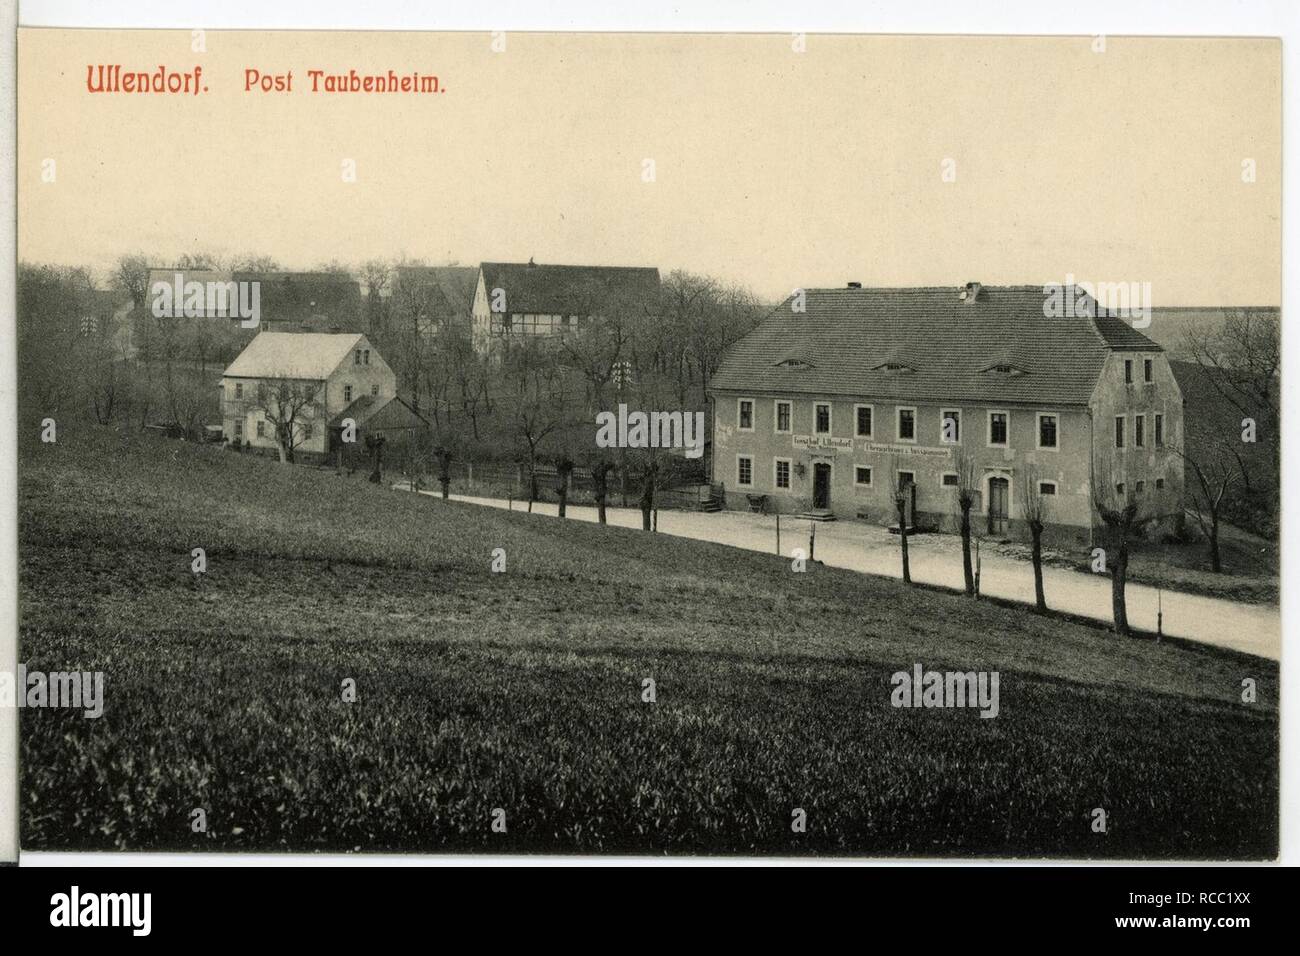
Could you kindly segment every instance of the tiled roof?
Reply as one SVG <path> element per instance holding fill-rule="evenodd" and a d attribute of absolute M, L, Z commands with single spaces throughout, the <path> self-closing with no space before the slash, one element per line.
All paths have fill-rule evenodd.
<path fill-rule="evenodd" d="M 329 423 L 330 428 L 341 428 L 345 419 L 352 418 L 358 428 L 371 431 L 380 431 L 407 428 L 427 427 L 428 423 L 416 413 L 400 397 L 380 398 L 364 395 L 354 401 L 335 416 Z"/>
<path fill-rule="evenodd" d="M 886 400 L 949 401 L 1082 405 L 1088 402 L 1109 351 L 1122 350 L 1160 351 L 1160 347 L 1118 318 L 1057 318 L 1045 316 L 1043 287 L 984 287 L 973 301 L 962 299 L 960 288 L 856 289 L 805 289 L 806 312 L 793 311 L 793 296 L 729 349 L 709 386 L 718 390 L 856 396 Z M 780 367 L 787 359 L 799 359 L 811 367 Z M 910 367 L 891 371 L 886 365 Z"/>
<path fill-rule="evenodd" d="M 331 272 L 259 272 L 237 271 L 231 274 L 234 281 L 256 281 L 260 283 L 260 308 L 263 323 L 284 327 L 308 324 L 336 326 L 349 331 L 357 331 L 361 315 L 361 297 L 359 283 L 346 274 Z"/>
<path fill-rule="evenodd" d="M 428 287 L 429 299 L 425 309 L 428 315 L 441 317 L 468 316 L 471 312 L 477 283 L 478 269 L 473 267 L 453 267 L 400 266 L 396 269 L 398 284 L 409 281 Z"/>
<path fill-rule="evenodd" d="M 260 332 L 225 371 L 224 375 L 230 377 L 293 379 L 323 381 L 344 361 L 364 336 L 354 333 L 329 334 L 315 333 Z"/>
<path fill-rule="evenodd" d="M 658 295 L 660 280 L 658 268 L 551 265 L 483 262 L 481 266 L 488 295 L 497 287 L 505 291 L 505 311 L 513 313 L 560 314 L 589 315 L 610 301 L 646 299 Z"/>

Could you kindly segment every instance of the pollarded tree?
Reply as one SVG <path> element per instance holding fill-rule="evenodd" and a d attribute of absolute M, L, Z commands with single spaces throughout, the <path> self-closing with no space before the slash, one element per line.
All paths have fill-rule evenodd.
<path fill-rule="evenodd" d="M 898 519 L 902 573 L 902 578 L 905 583 L 911 583 L 908 543 L 908 505 L 912 498 L 914 485 L 910 482 L 904 483 L 898 478 L 899 472 L 897 456 L 890 456 L 890 473 L 887 477 L 893 484 L 893 498 Z"/>
<path fill-rule="evenodd" d="M 558 515 L 562 518 L 566 517 L 567 505 L 567 498 L 570 480 L 575 466 L 574 462 L 567 452 L 561 452 L 556 458 L 555 462 L 556 472 L 556 481 L 555 488 L 558 499 Z"/>
<path fill-rule="evenodd" d="M 978 474 L 974 458 L 963 449 L 959 448 L 955 451 L 953 467 L 958 479 L 956 491 L 957 501 L 960 511 L 960 530 L 962 545 L 964 584 L 966 594 L 972 597 L 976 596 L 975 580 L 973 571 L 971 542 L 972 538 L 970 515 L 979 494 Z"/>
<path fill-rule="evenodd" d="M 593 493 L 596 501 L 599 524 L 607 524 L 608 473 L 615 468 L 613 463 L 602 457 L 596 459 L 592 464 L 590 469 L 593 485 Z"/>
<path fill-rule="evenodd" d="M 1112 582 L 1112 604 L 1115 633 L 1126 636 L 1130 633 L 1126 603 L 1126 582 L 1130 545 L 1152 517 L 1143 514 L 1142 503 L 1134 481 L 1130 480 L 1126 458 L 1122 457 L 1105 459 L 1094 467 L 1092 481 L 1093 506 L 1107 533 L 1105 556 Z"/>
<path fill-rule="evenodd" d="M 1042 534 L 1047 521 L 1048 497 L 1043 495 L 1036 468 L 1027 467 L 1021 478 L 1021 506 L 1025 522 L 1029 528 L 1031 536 L 1031 554 L 1034 574 L 1036 611 L 1044 613 L 1048 610 L 1045 599 L 1042 564 Z"/>

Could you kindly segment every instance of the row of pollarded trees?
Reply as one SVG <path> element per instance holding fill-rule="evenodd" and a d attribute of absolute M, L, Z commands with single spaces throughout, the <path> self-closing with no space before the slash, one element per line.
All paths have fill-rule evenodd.
<path fill-rule="evenodd" d="M 1093 507 L 1108 535 L 1106 568 L 1111 578 L 1114 627 L 1118 634 L 1129 634 L 1125 593 L 1130 545 L 1134 538 L 1153 517 L 1143 513 L 1140 498 L 1133 483 L 1125 481 L 1110 468 L 1110 481 L 1092 481 Z M 972 597 L 979 597 L 979 544 L 984 537 L 973 530 L 971 515 L 981 493 L 981 484 L 975 458 L 958 449 L 952 466 L 958 478 L 955 493 L 958 506 L 965 594 Z M 1024 468 L 1019 484 L 1019 509 L 1030 536 L 1036 612 L 1048 612 L 1044 586 L 1042 537 L 1050 518 L 1050 496 L 1043 495 L 1035 468 Z M 899 485 L 894 493 L 899 529 L 903 581 L 911 584 L 907 518 L 911 490 Z M 891 467 L 890 474 L 897 474 L 899 468 Z"/>

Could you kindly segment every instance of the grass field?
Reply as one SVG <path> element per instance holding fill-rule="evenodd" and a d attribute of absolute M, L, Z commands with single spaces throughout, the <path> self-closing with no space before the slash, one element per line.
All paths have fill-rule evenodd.
<path fill-rule="evenodd" d="M 562 852 L 1262 858 L 1278 849 L 1277 665 L 1231 652 L 1113 637 L 1107 631 L 819 566 L 797 575 L 785 560 L 698 542 L 457 504 L 206 447 L 62 423 L 58 444 L 20 446 L 20 656 L 31 669 L 105 671 L 105 714 L 96 721 L 56 709 L 22 711 L 22 834 L 25 848 Z M 890 707 L 890 675 L 920 662 L 928 668 L 1000 672 L 1000 715 Z M 192 547 L 206 548 L 208 572 L 196 580 L 189 571 Z M 1240 702 L 1242 679 L 1258 681 L 1259 702 Z M 792 808 L 807 810 L 807 832 L 791 832 Z M 506 550 L 507 572 L 491 573 L 492 549 Z M 644 677 L 656 679 L 657 703 L 641 701 Z M 207 832 L 191 831 L 192 809 L 206 810 Z M 1090 828 L 1095 807 L 1107 810 L 1107 833 Z M 357 681 L 356 703 L 341 700 L 344 679 Z M 506 833 L 491 830 L 493 809 L 505 809 Z"/>

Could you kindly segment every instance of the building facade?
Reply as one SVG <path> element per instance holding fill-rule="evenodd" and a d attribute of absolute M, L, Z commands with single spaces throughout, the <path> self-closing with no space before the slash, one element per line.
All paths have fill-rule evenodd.
<path fill-rule="evenodd" d="M 472 305 L 473 342 L 477 351 L 486 355 L 509 343 L 553 339 L 581 327 L 589 319 L 619 311 L 642 310 L 655 307 L 660 290 L 660 276 L 657 268 L 586 266 L 537 264 L 531 260 L 527 263 L 482 262 L 479 270 Z"/>
<path fill-rule="evenodd" d="M 357 409 L 357 419 L 375 414 L 397 396 L 396 375 L 364 335 L 353 333 L 298 333 L 260 332 L 225 371 L 220 384 L 224 436 L 231 441 L 247 442 L 251 447 L 272 450 L 278 449 L 277 423 L 290 417 L 273 394 L 283 382 L 297 395 L 307 396 L 301 407 L 292 409 L 295 452 L 323 455 L 330 450 L 331 424 L 345 417 L 349 409 Z"/>
<path fill-rule="evenodd" d="M 988 288 L 972 283 L 959 289 L 807 290 L 781 305 L 761 326 L 730 349 L 710 386 L 714 421 L 713 484 L 723 486 L 726 506 L 897 524 L 897 494 L 901 491 L 910 526 L 955 532 L 960 522 L 959 493 L 966 486 L 975 494 L 971 521 L 978 534 L 1024 538 L 1026 514 L 1042 510 L 1046 540 L 1061 546 L 1089 543 L 1099 522 L 1098 508 L 1135 500 L 1140 514 L 1173 524 L 1182 513 L 1182 396 L 1162 349 L 1119 318 L 1104 316 L 1046 318 L 1040 287 Z"/>

